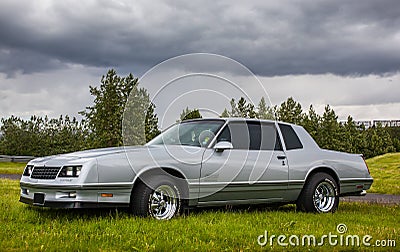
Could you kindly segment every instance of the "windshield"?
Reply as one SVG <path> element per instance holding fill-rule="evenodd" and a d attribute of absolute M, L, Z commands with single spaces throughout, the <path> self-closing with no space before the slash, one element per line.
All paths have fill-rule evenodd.
<path fill-rule="evenodd" d="M 149 142 L 148 145 L 185 145 L 202 147 L 206 147 L 210 142 L 221 127 L 225 122 L 224 120 L 200 120 L 198 121 L 193 121 L 183 122 L 175 125 L 171 127 L 161 134 Z"/>

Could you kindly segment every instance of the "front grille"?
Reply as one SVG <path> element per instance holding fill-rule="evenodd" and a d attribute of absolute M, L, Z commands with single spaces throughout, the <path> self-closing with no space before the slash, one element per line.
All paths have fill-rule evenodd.
<path fill-rule="evenodd" d="M 58 173 L 61 168 L 62 167 L 34 167 L 33 171 L 31 175 L 31 178 L 38 179 L 54 179 L 56 178 Z"/>

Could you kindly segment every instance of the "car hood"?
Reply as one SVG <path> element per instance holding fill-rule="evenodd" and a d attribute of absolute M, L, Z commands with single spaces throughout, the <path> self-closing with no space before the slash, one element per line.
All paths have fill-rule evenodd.
<path fill-rule="evenodd" d="M 108 148 L 94 149 L 76 152 L 62 155 L 61 156 L 73 157 L 82 158 L 95 158 L 101 156 L 126 152 L 127 151 L 136 151 L 145 148 L 144 146 L 123 146 L 119 147 L 112 147 Z"/>
<path fill-rule="evenodd" d="M 127 155 L 127 158 L 131 160 L 135 160 L 135 163 L 142 162 L 148 163 L 156 156 L 158 161 L 165 160 L 171 160 L 171 157 L 184 160 L 189 159 L 196 159 L 192 162 L 200 162 L 203 152 L 203 151 L 198 152 L 199 147 L 187 146 L 168 146 L 168 149 L 161 145 L 149 145 L 145 146 L 128 146 L 94 149 L 52 156 L 43 157 L 32 160 L 28 163 L 29 165 L 48 166 L 60 166 L 68 164 L 73 165 L 80 164 L 104 157 L 110 155 Z"/>
<path fill-rule="evenodd" d="M 122 153 L 126 151 L 136 151 L 145 148 L 144 146 L 131 146 L 127 147 L 124 146 L 120 147 L 112 147 L 108 148 L 94 149 L 82 151 L 70 153 L 51 156 L 42 157 L 34 159 L 29 163 L 41 163 L 45 164 L 51 162 L 66 162 L 83 159 L 89 159 L 96 158 L 102 156 L 114 154 Z"/>

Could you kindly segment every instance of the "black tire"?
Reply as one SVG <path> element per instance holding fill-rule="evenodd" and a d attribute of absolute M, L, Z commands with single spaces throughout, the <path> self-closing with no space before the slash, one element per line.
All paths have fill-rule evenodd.
<path fill-rule="evenodd" d="M 181 191 L 172 178 L 164 175 L 158 175 L 151 178 L 147 184 L 141 181 L 135 186 L 131 195 L 131 207 L 134 214 L 140 216 L 150 216 L 156 219 L 163 220 L 168 220 L 180 214 L 182 209 L 182 204 Z"/>
<path fill-rule="evenodd" d="M 338 207 L 339 203 L 339 191 L 337 183 L 333 177 L 325 172 L 320 172 L 313 175 L 305 185 L 296 203 L 298 211 L 302 211 L 316 213 L 326 213 L 330 212 L 332 213 L 336 211 Z"/>

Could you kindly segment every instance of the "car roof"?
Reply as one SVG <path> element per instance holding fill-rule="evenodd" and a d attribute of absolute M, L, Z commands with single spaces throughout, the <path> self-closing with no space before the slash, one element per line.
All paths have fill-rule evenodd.
<path fill-rule="evenodd" d="M 230 117 L 228 118 L 201 118 L 191 119 L 183 121 L 183 122 L 200 121 L 222 121 L 233 122 L 237 121 L 242 122 L 242 121 L 257 122 L 263 122 L 274 123 L 276 122 L 282 124 L 293 125 L 298 126 L 298 125 L 290 123 L 273 120 L 260 119 L 254 118 L 250 118 L 234 117 Z"/>

